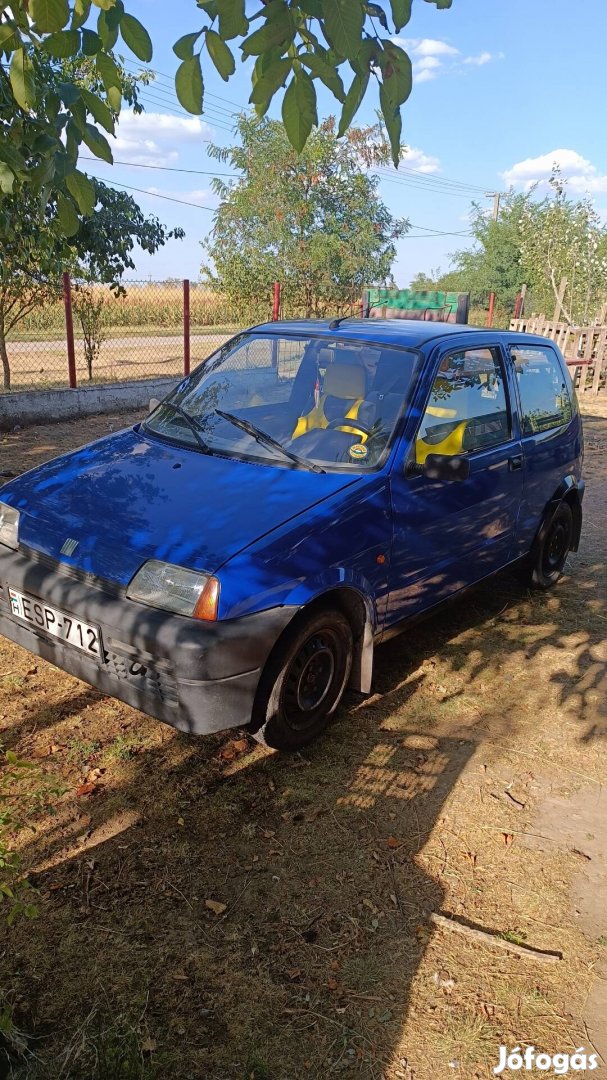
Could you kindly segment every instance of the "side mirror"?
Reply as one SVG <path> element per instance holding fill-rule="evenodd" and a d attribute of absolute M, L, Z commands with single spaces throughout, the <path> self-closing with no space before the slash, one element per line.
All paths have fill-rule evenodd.
<path fill-rule="evenodd" d="M 432 480 L 461 482 L 467 480 L 470 474 L 470 461 L 466 455 L 452 455 L 428 454 L 422 467 L 422 474 Z"/>

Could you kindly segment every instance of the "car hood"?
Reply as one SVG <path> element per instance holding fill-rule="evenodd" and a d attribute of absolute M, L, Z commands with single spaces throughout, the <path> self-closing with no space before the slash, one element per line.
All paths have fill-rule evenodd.
<path fill-rule="evenodd" d="M 339 474 L 323 474 L 208 455 L 151 438 L 136 428 L 117 433 L 41 466 L 11 482 L 0 493 L 0 498 L 21 511 L 19 538 L 25 545 L 71 566 L 125 586 L 145 559 L 154 558 L 215 573 L 228 559 L 280 525 L 361 478 Z M 72 554 L 61 552 L 69 538 L 78 543 Z"/>

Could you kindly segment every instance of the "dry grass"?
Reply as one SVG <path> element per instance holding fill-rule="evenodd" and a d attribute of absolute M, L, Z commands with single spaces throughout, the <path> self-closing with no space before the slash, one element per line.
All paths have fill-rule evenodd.
<path fill-rule="evenodd" d="M 506 577 L 481 588 L 449 611 L 378 650 L 373 696 L 348 699 L 329 735 L 307 753 L 293 758 L 264 752 L 237 733 L 191 740 L 76 681 L 6 642 L 0 643 L 0 719 L 4 742 L 61 777 L 67 789 L 56 814 L 20 838 L 24 858 L 44 896 L 39 922 L 15 928 L 0 959 L 0 980 L 19 1029 L 29 1034 L 29 1055 L 16 1060 L 14 1076 L 29 1080 L 151 1080 L 169 1075 L 216 1080 L 295 1080 L 347 1074 L 370 1080 L 429 1080 L 454 1075 L 467 1079 L 490 1076 L 501 1043 L 568 1052 L 587 1044 L 583 1012 L 595 962 L 606 948 L 583 933 L 567 892 L 580 858 L 573 853 L 530 848 L 537 806 L 547 791 L 598 790 L 604 776 L 605 579 L 607 479 L 607 408 L 595 403 L 587 423 L 587 499 L 584 544 L 564 581 L 551 596 L 528 595 Z M 101 418 L 83 425 L 57 425 L 9 436 L 1 445 L 2 461 L 16 471 L 118 425 L 120 418 Z M 565 959 L 549 968 L 431 929 L 426 915 L 437 910 L 541 949 L 560 949 Z M 227 905 L 217 915 L 205 901 Z M 77 795 L 87 777 L 94 790 Z"/>

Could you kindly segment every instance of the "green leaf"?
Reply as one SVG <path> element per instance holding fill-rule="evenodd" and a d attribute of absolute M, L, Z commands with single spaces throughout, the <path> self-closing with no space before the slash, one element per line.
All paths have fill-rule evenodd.
<path fill-rule="evenodd" d="M 62 29 L 68 21 L 70 14 L 68 0 L 30 0 L 29 9 L 29 14 L 35 25 L 36 30 L 41 33 L 51 33 Z"/>
<path fill-rule="evenodd" d="M 412 10 L 412 0 L 390 0 L 391 4 L 392 15 L 396 32 L 400 31 L 410 21 Z"/>
<path fill-rule="evenodd" d="M 20 37 L 14 26 L 9 23 L 0 24 L 0 50 L 12 51 L 19 46 Z"/>
<path fill-rule="evenodd" d="M 404 103 L 410 95 L 412 87 L 412 63 L 406 52 L 399 46 L 392 42 L 387 42 L 383 53 L 380 58 L 383 82 L 387 99 L 393 106 L 398 106 Z"/>
<path fill-rule="evenodd" d="M 395 106 L 389 98 L 387 94 L 385 84 L 381 83 L 379 96 L 381 109 L 389 139 L 392 153 L 392 160 L 397 169 L 400 162 L 401 154 L 401 146 L 402 120 L 399 105 Z"/>
<path fill-rule="evenodd" d="M 63 30 L 54 33 L 45 38 L 43 44 L 46 51 L 49 55 L 55 58 L 67 58 L 73 56 L 78 52 L 80 45 L 80 36 L 77 30 Z"/>
<path fill-rule="evenodd" d="M 361 73 L 356 73 L 346 96 L 341 115 L 337 136 L 342 137 L 348 129 L 364 97 L 369 80 L 370 74 L 368 70 Z"/>
<path fill-rule="evenodd" d="M 282 106 L 282 118 L 289 141 L 299 154 L 303 149 L 313 126 L 318 123 L 316 103 L 316 91 L 312 80 L 306 71 L 300 70 L 293 78 L 284 95 Z"/>
<path fill-rule="evenodd" d="M 16 100 L 22 109 L 27 111 L 36 103 L 36 85 L 33 64 L 24 48 L 19 48 L 13 54 L 10 69 L 10 83 Z"/>
<path fill-rule="evenodd" d="M 153 49 L 150 35 L 143 25 L 132 15 L 124 14 L 120 20 L 120 33 L 125 43 L 138 59 L 145 63 L 149 63 L 152 59 Z"/>
<path fill-rule="evenodd" d="M 235 62 L 232 52 L 222 39 L 219 34 L 210 29 L 206 31 L 206 44 L 209 55 L 222 79 L 227 82 L 235 70 Z"/>
<path fill-rule="evenodd" d="M 61 99 L 65 105 L 69 107 L 80 98 L 80 89 L 72 83 L 66 82 L 61 82 L 56 86 Z"/>
<path fill-rule="evenodd" d="M 319 78 L 333 93 L 337 100 L 344 103 L 346 95 L 342 80 L 336 68 L 329 62 L 315 53 L 304 53 L 299 55 L 298 59 L 310 69 L 313 75 Z"/>
<path fill-rule="evenodd" d="M 222 39 L 227 40 L 246 35 L 249 28 L 249 21 L 246 16 L 245 11 L 245 0 L 217 0 L 217 11 L 219 18 L 219 32 Z"/>
<path fill-rule="evenodd" d="M 179 59 L 184 60 L 191 58 L 193 55 L 194 47 L 202 32 L 202 30 L 184 35 L 173 45 L 173 51 Z"/>
<path fill-rule="evenodd" d="M 0 191 L 6 194 L 13 194 L 13 187 L 15 180 L 15 175 L 8 165 L 4 162 L 0 160 Z"/>
<path fill-rule="evenodd" d="M 106 11 L 110 10 L 114 5 L 114 0 L 93 0 L 93 3 L 98 7 Z"/>
<path fill-rule="evenodd" d="M 102 40 L 96 32 L 84 27 L 81 32 L 82 44 L 82 51 L 84 55 L 89 56 L 95 55 L 102 50 L 103 46 Z"/>
<path fill-rule="evenodd" d="M 93 117 L 108 133 L 113 135 L 115 131 L 114 119 L 110 110 L 106 104 L 95 94 L 81 87 L 81 98 L 87 110 Z"/>
<path fill-rule="evenodd" d="M 109 52 L 115 46 L 118 36 L 118 25 L 110 25 L 105 11 L 101 11 L 98 17 L 97 26 L 97 31 L 103 43 L 103 47 Z"/>
<path fill-rule="evenodd" d="M 246 38 L 241 47 L 244 55 L 261 55 L 276 46 L 285 46 L 293 40 L 295 33 L 295 28 L 290 11 L 284 4 L 280 4 L 277 8 L 273 8 L 264 25 Z"/>
<path fill-rule="evenodd" d="M 121 77 L 120 70 L 111 56 L 104 52 L 97 54 L 96 63 L 97 71 L 107 92 L 112 86 L 121 89 Z"/>
<path fill-rule="evenodd" d="M 385 11 L 377 4 L 373 3 L 365 3 L 364 8 L 365 14 L 378 20 L 381 26 L 388 32 L 389 27 Z"/>
<path fill-rule="evenodd" d="M 81 28 L 89 16 L 91 4 L 91 0 L 75 0 L 72 18 L 71 27 L 73 29 L 77 29 Z"/>
<path fill-rule="evenodd" d="M 361 47 L 364 21 L 364 14 L 362 0 L 324 0 L 324 29 L 327 39 L 339 55 L 351 59 L 355 59 Z"/>
<path fill-rule="evenodd" d="M 110 146 L 106 138 L 91 124 L 87 123 L 82 134 L 83 140 L 88 147 L 95 156 L 111 164 L 113 163 L 113 158 Z"/>
<path fill-rule="evenodd" d="M 110 87 L 107 91 L 107 99 L 111 109 L 114 114 L 120 114 L 122 103 L 122 90 L 118 87 Z"/>
<path fill-rule="evenodd" d="M 445 10 L 451 8 L 452 4 L 452 0 L 426 0 L 426 2 L 435 3 L 437 7 L 437 9 L 441 10 Z"/>
<path fill-rule="evenodd" d="M 96 199 L 96 194 L 94 185 L 90 179 L 83 173 L 78 170 L 75 170 L 66 176 L 66 185 L 70 193 L 75 200 L 81 213 L 86 216 L 91 216 L 95 207 Z"/>
<path fill-rule="evenodd" d="M 200 115 L 202 111 L 204 87 L 199 54 L 181 62 L 176 72 L 175 81 L 176 94 L 180 103 L 185 110 L 195 115 Z"/>
<path fill-rule="evenodd" d="M 67 237 L 75 235 L 79 228 L 80 223 L 78 217 L 76 209 L 72 200 L 60 193 L 57 197 L 57 208 L 59 221 L 62 232 Z"/>
<path fill-rule="evenodd" d="M 323 9 L 322 0 L 300 0 L 299 7 L 306 14 L 317 19 L 322 19 L 324 15 Z"/>
<path fill-rule="evenodd" d="M 256 80 L 249 101 L 256 106 L 257 116 L 264 116 L 274 95 L 285 82 L 292 69 L 292 58 L 285 58 L 274 61 Z"/>

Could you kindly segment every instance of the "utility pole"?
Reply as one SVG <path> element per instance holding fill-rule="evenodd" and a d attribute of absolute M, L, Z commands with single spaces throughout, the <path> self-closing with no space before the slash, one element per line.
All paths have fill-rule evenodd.
<path fill-rule="evenodd" d="M 492 192 L 490 193 L 486 193 L 485 198 L 493 198 L 493 210 L 492 217 L 493 221 L 497 222 L 499 217 L 500 204 L 502 195 L 502 193 L 498 192 Z"/>

